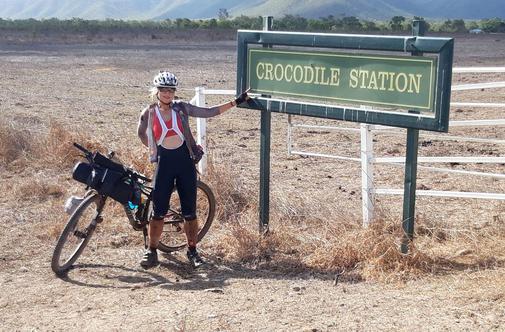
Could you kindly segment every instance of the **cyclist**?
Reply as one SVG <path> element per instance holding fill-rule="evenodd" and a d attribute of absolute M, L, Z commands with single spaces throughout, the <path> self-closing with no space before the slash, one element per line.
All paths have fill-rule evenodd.
<path fill-rule="evenodd" d="M 148 268 L 158 265 L 157 249 L 164 225 L 163 219 L 168 210 L 170 197 L 176 183 L 182 211 L 185 220 L 184 227 L 188 245 L 187 256 L 191 264 L 196 267 L 204 263 L 196 248 L 197 243 L 198 223 L 196 212 L 197 173 L 192 157 L 189 127 L 187 125 L 187 116 L 206 118 L 216 116 L 225 112 L 249 98 L 246 92 L 242 93 L 238 98 L 214 107 L 199 107 L 175 99 L 175 94 L 178 84 L 178 79 L 174 74 L 168 71 L 161 71 L 153 78 L 153 86 L 150 91 L 154 103 L 145 108 L 141 113 L 137 129 L 137 133 L 142 143 L 150 149 L 150 161 L 157 164 L 154 179 L 154 187 L 152 193 L 153 210 L 148 229 L 148 246 L 140 263 L 141 267 Z"/>

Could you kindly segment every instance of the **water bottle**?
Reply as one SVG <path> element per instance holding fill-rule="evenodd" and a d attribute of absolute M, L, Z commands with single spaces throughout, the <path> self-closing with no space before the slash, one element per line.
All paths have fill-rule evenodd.
<path fill-rule="evenodd" d="M 72 196 L 67 199 L 64 205 L 64 209 L 66 213 L 70 215 L 73 214 L 76 209 L 81 203 L 84 199 L 84 197 L 81 197 L 72 195 Z"/>

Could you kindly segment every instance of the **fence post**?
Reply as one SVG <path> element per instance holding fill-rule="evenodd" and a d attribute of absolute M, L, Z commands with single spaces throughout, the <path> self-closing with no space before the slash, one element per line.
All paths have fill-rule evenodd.
<path fill-rule="evenodd" d="M 361 142 L 361 159 L 362 181 L 361 189 L 362 193 L 362 204 L 363 222 L 363 226 L 366 227 L 371 223 L 374 217 L 374 209 L 373 192 L 374 188 L 373 183 L 373 166 L 372 162 L 373 154 L 373 140 L 372 127 L 370 124 L 360 124 Z"/>
<path fill-rule="evenodd" d="M 260 180 L 259 211 L 259 230 L 261 234 L 266 234 L 269 230 L 269 209 L 270 197 L 269 193 L 270 177 L 270 160 L 271 138 L 271 118 L 270 103 L 267 103 L 267 109 L 261 110 L 260 127 L 260 131 L 261 135 L 260 140 Z M 263 31 L 270 31 L 272 28 L 273 16 L 263 16 Z M 265 48 L 271 48 L 271 45 L 264 45 Z"/>
<path fill-rule="evenodd" d="M 197 144 L 201 145 L 207 153 L 206 139 L 206 118 L 197 118 Z M 195 102 L 196 106 L 203 107 L 205 106 L 205 98 L 204 87 L 195 87 L 195 95 L 196 97 Z M 203 176 L 206 172 L 207 166 L 207 154 L 206 152 L 197 166 L 199 171 Z"/>
<path fill-rule="evenodd" d="M 404 233 L 400 249 L 403 254 L 407 254 L 414 237 L 415 210 L 416 194 L 417 171 L 417 167 L 419 135 L 419 129 L 407 128 L 407 137 L 406 156 L 404 180 L 404 189 L 403 212 L 402 226 Z M 425 22 L 422 20 L 413 20 L 412 31 L 413 36 L 424 36 L 425 32 Z M 412 52 L 412 56 L 419 56 L 423 54 L 420 52 Z M 418 111 L 409 110 L 409 113 L 418 113 Z"/>
<path fill-rule="evenodd" d="M 290 114 L 288 114 L 288 121 L 287 140 L 287 144 L 288 156 L 291 156 L 292 148 L 292 115 Z"/>

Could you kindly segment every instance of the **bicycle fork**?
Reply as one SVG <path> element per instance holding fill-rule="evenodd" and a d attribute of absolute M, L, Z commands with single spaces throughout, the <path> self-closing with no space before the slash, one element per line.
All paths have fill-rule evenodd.
<path fill-rule="evenodd" d="M 105 204 L 106 197 L 101 197 L 99 202 L 98 202 L 95 216 L 93 218 L 88 226 L 83 230 L 82 231 L 78 229 L 74 230 L 73 234 L 77 237 L 83 239 L 84 239 L 91 233 L 96 229 L 97 225 L 103 221 L 103 217 L 101 215 L 103 209 Z"/>

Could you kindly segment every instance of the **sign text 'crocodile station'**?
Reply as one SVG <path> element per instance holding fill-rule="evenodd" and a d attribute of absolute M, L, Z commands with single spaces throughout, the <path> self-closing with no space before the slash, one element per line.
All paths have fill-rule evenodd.
<path fill-rule="evenodd" d="M 363 54 L 347 54 L 324 52 L 312 52 L 251 48 L 249 52 L 248 61 L 248 86 L 255 92 L 273 95 L 295 96 L 339 101 L 356 104 L 371 104 L 389 107 L 416 109 L 422 111 L 433 111 L 433 107 L 435 92 L 436 66 L 436 59 L 431 57 L 411 56 L 406 57 Z"/>

